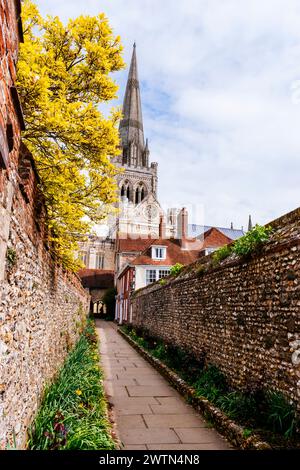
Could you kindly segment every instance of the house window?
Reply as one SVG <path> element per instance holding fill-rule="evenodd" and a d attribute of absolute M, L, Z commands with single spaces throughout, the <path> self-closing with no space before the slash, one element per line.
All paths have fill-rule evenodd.
<path fill-rule="evenodd" d="M 79 258 L 82 263 L 83 263 L 86 268 L 87 266 L 87 252 L 80 252 L 79 254 Z"/>
<path fill-rule="evenodd" d="M 150 270 L 146 270 L 146 284 L 148 285 L 156 281 L 156 270 L 148 269 Z"/>
<path fill-rule="evenodd" d="M 169 275 L 170 274 L 170 270 L 166 269 L 161 269 L 163 270 L 159 270 L 159 279 L 161 279 Z"/>
<path fill-rule="evenodd" d="M 104 254 L 102 253 L 97 253 L 96 256 L 96 269 L 103 269 L 104 267 Z"/>
<path fill-rule="evenodd" d="M 164 247 L 152 247 L 152 258 L 155 259 L 161 260 L 166 258 L 166 248 Z"/>

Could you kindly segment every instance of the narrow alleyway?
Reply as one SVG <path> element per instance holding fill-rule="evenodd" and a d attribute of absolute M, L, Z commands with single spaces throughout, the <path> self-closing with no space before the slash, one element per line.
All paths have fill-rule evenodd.
<path fill-rule="evenodd" d="M 114 323 L 97 320 L 96 325 L 100 340 L 101 361 L 105 376 L 104 386 L 110 403 L 114 406 L 114 410 L 118 433 L 125 450 L 143 449 L 156 450 L 223 450 L 230 449 L 230 445 L 213 429 L 209 428 L 199 414 L 191 407 L 183 399 L 154 368 L 139 355 L 117 332 L 117 327 Z"/>

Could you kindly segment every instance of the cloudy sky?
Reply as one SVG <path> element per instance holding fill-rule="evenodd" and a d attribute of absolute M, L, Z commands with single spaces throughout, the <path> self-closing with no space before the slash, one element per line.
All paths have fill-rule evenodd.
<path fill-rule="evenodd" d="M 120 34 L 125 48 L 124 53 L 125 60 L 129 64 L 133 41 L 137 43 L 139 73 L 141 84 L 145 133 L 150 142 L 151 160 L 159 162 L 159 200 L 165 205 L 173 207 L 187 205 L 193 213 L 191 222 L 198 222 L 195 207 L 204 207 L 205 224 L 228 226 L 232 220 L 235 227 L 246 226 L 250 212 L 255 222 L 265 223 L 299 206 L 300 196 L 300 0 L 84 0 L 38 0 L 38 4 L 42 13 L 56 14 L 65 20 L 70 16 L 103 12 L 107 15 L 116 34 Z M 120 85 L 119 100 L 121 104 L 128 70 L 114 76 Z"/>

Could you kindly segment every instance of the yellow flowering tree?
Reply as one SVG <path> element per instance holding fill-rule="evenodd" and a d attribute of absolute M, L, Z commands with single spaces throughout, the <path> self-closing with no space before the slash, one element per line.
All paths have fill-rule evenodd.
<path fill-rule="evenodd" d="M 23 139 L 34 157 L 41 181 L 41 188 L 45 196 L 51 238 L 55 251 L 65 266 L 76 269 L 77 265 L 74 256 L 77 244 L 91 228 L 92 223 L 99 222 L 106 214 L 109 207 L 116 199 L 116 188 L 115 177 L 117 170 L 110 159 L 118 153 L 119 140 L 117 125 L 120 118 L 120 110 L 112 109 L 109 117 L 105 117 L 99 108 L 104 103 L 116 97 L 118 87 L 109 74 L 124 68 L 124 63 L 121 55 L 122 49 L 119 37 L 115 37 L 104 14 L 93 17 L 83 16 L 68 21 L 65 26 L 57 16 L 42 18 L 35 4 L 29 0 L 25 0 L 22 5 L 22 14 L 24 33 L 24 44 L 21 43 L 18 66 L 18 88 L 23 108 L 26 125 Z"/>

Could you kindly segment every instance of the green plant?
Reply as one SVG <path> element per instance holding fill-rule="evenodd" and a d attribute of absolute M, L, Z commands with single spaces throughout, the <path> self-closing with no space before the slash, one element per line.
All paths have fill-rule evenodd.
<path fill-rule="evenodd" d="M 265 416 L 266 422 L 271 429 L 275 432 L 282 434 L 287 438 L 291 437 L 295 434 L 297 426 L 297 421 L 296 409 L 294 405 L 289 403 L 282 393 L 278 392 L 270 391 L 266 393 L 266 407 Z"/>
<path fill-rule="evenodd" d="M 203 265 L 201 265 L 197 267 L 196 272 L 197 276 L 201 277 L 206 271 L 206 267 Z"/>
<path fill-rule="evenodd" d="M 103 376 L 99 368 L 99 358 L 97 340 L 93 323 L 89 321 L 88 325 L 76 346 L 69 355 L 55 382 L 46 389 L 43 401 L 36 418 L 29 432 L 28 450 L 59 450 L 70 449 L 87 450 L 114 449 L 114 445 L 109 432 L 109 423 L 106 417 L 106 403 L 102 383 Z"/>
<path fill-rule="evenodd" d="M 16 251 L 12 248 L 7 248 L 6 257 L 9 267 L 11 268 L 15 266 L 17 261 L 17 255 Z"/>
<path fill-rule="evenodd" d="M 175 277 L 179 275 L 183 269 L 184 267 L 185 266 L 179 263 L 177 263 L 171 267 L 170 270 L 170 275 L 171 275 Z"/>
<path fill-rule="evenodd" d="M 253 434 L 253 431 L 250 429 L 245 428 L 243 432 L 243 437 L 247 439 L 249 437 Z"/>
<path fill-rule="evenodd" d="M 161 360 L 165 359 L 167 355 L 167 352 L 164 343 L 161 341 L 159 341 L 156 345 L 154 350 L 153 351 L 153 355 L 157 358 Z"/>
<path fill-rule="evenodd" d="M 227 385 L 225 375 L 221 372 L 217 366 L 213 365 L 208 365 L 203 371 L 198 379 L 194 384 L 194 387 L 196 391 L 198 396 L 203 396 L 213 402 L 221 395 L 227 390 Z"/>
<path fill-rule="evenodd" d="M 247 256 L 253 253 L 257 252 L 261 249 L 262 245 L 268 241 L 272 232 L 272 228 L 264 226 L 257 225 L 251 230 L 247 234 L 240 238 L 234 243 L 233 248 L 234 253 L 240 256 Z"/>
<path fill-rule="evenodd" d="M 256 399 L 254 394 L 248 394 L 238 391 L 234 391 L 227 393 L 222 396 L 218 397 L 217 404 L 230 418 L 239 420 L 242 422 L 246 422 L 249 420 L 253 419 L 253 417 L 257 412 L 257 404 Z"/>
<path fill-rule="evenodd" d="M 232 246 L 230 245 L 226 245 L 216 250 L 213 254 L 213 263 L 214 265 L 218 264 L 225 259 L 231 255 L 232 251 Z"/>
<path fill-rule="evenodd" d="M 163 278 L 159 280 L 159 284 L 163 286 L 164 285 L 167 283 L 166 279 L 163 279 Z"/>

